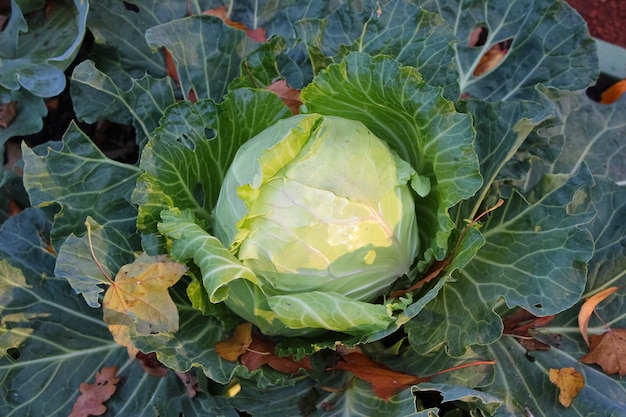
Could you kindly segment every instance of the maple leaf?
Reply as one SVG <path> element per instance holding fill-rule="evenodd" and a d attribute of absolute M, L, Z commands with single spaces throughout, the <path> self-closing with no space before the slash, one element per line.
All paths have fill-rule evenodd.
<path fill-rule="evenodd" d="M 586 300 L 581 307 L 578 317 L 579 328 L 582 335 L 587 345 L 589 346 L 589 341 L 587 332 L 589 320 L 597 305 L 606 298 L 613 293 L 618 290 L 618 287 L 610 287 L 606 289 L 597 293 L 591 297 Z"/>
<path fill-rule="evenodd" d="M 551 382 L 559 388 L 559 402 L 566 408 L 570 406 L 573 400 L 584 386 L 584 376 L 573 368 L 569 367 L 559 369 L 551 368 L 549 371 L 549 377 Z"/>
<path fill-rule="evenodd" d="M 302 103 L 300 100 L 300 91 L 296 89 L 289 87 L 285 80 L 278 80 L 268 86 L 267 89 L 275 93 L 292 112 L 295 115 L 299 114 L 299 108 Z"/>
<path fill-rule="evenodd" d="M 302 369 L 309 371 L 313 369 L 309 358 L 307 355 L 298 361 L 294 361 L 293 356 L 280 357 L 276 356 L 275 350 L 276 346 L 273 342 L 266 340 L 254 335 L 251 343 L 244 353 L 242 354 L 240 359 L 242 364 L 247 367 L 251 372 L 266 364 L 277 371 L 287 374 L 296 374 Z"/>
<path fill-rule="evenodd" d="M 239 357 L 239 356 L 245 352 L 252 342 L 252 323 L 244 323 L 237 326 L 232 337 L 224 341 L 218 341 L 215 346 L 217 354 L 222 358 L 228 361 L 236 361 Z"/>
<path fill-rule="evenodd" d="M 580 361 L 587 364 L 596 364 L 600 366 L 607 375 L 617 373 L 622 378 L 626 373 L 626 329 L 609 330 L 601 335 L 592 335 L 590 338 L 590 345 L 588 353 L 581 358 Z"/>
<path fill-rule="evenodd" d="M 515 336 L 519 343 L 526 349 L 530 351 L 535 350 L 545 351 L 550 349 L 549 345 L 538 340 L 533 336 L 532 332 L 534 329 L 544 327 L 552 321 L 555 317 L 555 315 L 541 317 L 537 317 L 525 310 L 519 309 L 514 314 L 503 321 L 504 329 L 503 334 Z"/>
<path fill-rule="evenodd" d="M 177 283 L 187 269 L 184 265 L 171 261 L 166 255 L 150 256 L 144 253 L 132 263 L 122 266 L 106 292 L 102 303 L 104 312 L 103 319 L 107 323 L 115 341 L 119 344 L 127 347 L 131 357 L 135 357 L 138 352 L 130 340 L 130 329 L 133 325 L 138 333 L 147 334 L 162 332 L 174 332 L 178 330 L 179 320 L 178 312 L 175 304 L 169 295 L 168 288 Z"/>
<path fill-rule="evenodd" d="M 411 375 L 395 371 L 382 364 L 375 362 L 362 353 L 354 352 L 343 356 L 341 361 L 336 364 L 332 369 L 344 370 L 350 372 L 360 379 L 368 382 L 372 385 L 372 389 L 375 394 L 386 402 L 396 394 L 416 384 L 429 381 L 431 378 Z"/>
<path fill-rule="evenodd" d="M 613 103 L 619 99 L 623 94 L 626 90 L 626 79 L 618 82 L 613 85 L 607 89 L 601 94 L 601 98 L 600 103 L 605 104 L 609 104 Z"/>
<path fill-rule="evenodd" d="M 116 391 L 116 385 L 121 379 L 115 376 L 118 370 L 117 366 L 111 367 L 103 367 L 101 372 L 96 372 L 95 384 L 81 383 L 79 389 L 81 394 L 77 399 L 73 406 L 69 417 L 78 417 L 99 416 L 105 413 L 107 408 L 103 403 L 107 401 Z"/>

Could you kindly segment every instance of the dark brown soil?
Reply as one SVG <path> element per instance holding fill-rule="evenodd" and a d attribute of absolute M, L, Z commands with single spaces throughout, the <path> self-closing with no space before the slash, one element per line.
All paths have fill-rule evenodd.
<path fill-rule="evenodd" d="M 623 0 L 567 0 L 570 5 L 578 11 L 588 24 L 591 35 L 610 43 L 626 48 L 626 31 L 624 27 L 626 24 L 626 2 Z"/>

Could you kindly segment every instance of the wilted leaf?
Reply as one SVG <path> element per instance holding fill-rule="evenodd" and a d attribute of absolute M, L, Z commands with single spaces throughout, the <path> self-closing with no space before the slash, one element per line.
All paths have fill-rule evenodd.
<path fill-rule="evenodd" d="M 525 348 L 528 350 L 549 350 L 550 346 L 538 340 L 533 335 L 531 331 L 539 327 L 544 327 L 554 319 L 556 315 L 552 315 L 543 317 L 538 317 L 523 309 L 519 309 L 514 314 L 503 321 L 504 329 L 503 333 L 506 334 L 517 336 L 516 340 Z"/>
<path fill-rule="evenodd" d="M 584 385 L 584 376 L 573 368 L 569 367 L 567 368 L 557 369 L 551 368 L 549 376 L 551 382 L 559 388 L 559 402 L 565 407 L 569 407 L 573 400 Z"/>
<path fill-rule="evenodd" d="M 96 379 L 94 384 L 81 383 L 80 388 L 81 395 L 77 399 L 73 406 L 72 411 L 69 417 L 79 417 L 98 416 L 104 414 L 108 408 L 103 403 L 109 399 L 116 391 L 116 385 L 121 378 L 115 376 L 118 370 L 117 366 L 111 367 L 103 367 L 101 372 L 96 372 Z"/>
<path fill-rule="evenodd" d="M 215 348 L 218 355 L 222 358 L 229 361 L 234 361 L 238 359 L 241 354 L 243 354 L 252 342 L 252 323 L 243 323 L 236 327 L 234 335 L 230 338 L 224 341 L 217 342 Z"/>
<path fill-rule="evenodd" d="M 188 396 L 191 398 L 195 397 L 199 389 L 197 385 L 197 377 L 189 372 L 178 372 L 177 370 L 176 374 L 186 387 Z"/>
<path fill-rule="evenodd" d="M 580 359 L 581 362 L 588 364 L 596 364 L 600 366 L 607 375 L 617 373 L 622 378 L 626 373 L 626 329 L 610 330 L 601 335 L 592 335 L 590 338 L 590 345 L 589 352 Z"/>
<path fill-rule="evenodd" d="M 266 364 L 277 371 L 287 374 L 293 374 L 298 373 L 301 369 L 312 370 L 312 366 L 310 362 L 310 358 L 307 356 L 298 361 L 294 361 L 292 356 L 280 357 L 276 356 L 275 350 L 276 346 L 273 342 L 254 336 L 251 343 L 244 354 L 241 357 L 241 363 L 251 371 L 255 370 Z"/>
<path fill-rule="evenodd" d="M 626 90 L 626 79 L 618 82 L 614 84 L 602 93 L 600 102 L 603 104 L 609 104 L 613 103 L 619 99 L 623 94 Z"/>
<path fill-rule="evenodd" d="M 302 103 L 300 100 L 300 91 L 296 89 L 292 88 L 287 84 L 286 80 L 278 80 L 267 87 L 267 89 L 275 93 L 284 103 L 292 112 L 294 115 L 299 114 L 299 108 Z"/>
<path fill-rule="evenodd" d="M 431 378 L 425 378 L 394 371 L 386 366 L 370 359 L 363 354 L 354 352 L 343 356 L 343 361 L 338 362 L 332 369 L 336 369 L 349 371 L 357 377 L 370 383 L 375 394 L 382 399 L 387 401 L 397 393 L 406 389 L 413 385 L 429 381 Z"/>
<path fill-rule="evenodd" d="M 591 316 L 596 307 L 599 303 L 618 290 L 618 287 L 611 287 L 597 293 L 591 297 L 588 298 L 581 307 L 578 317 L 579 328 L 582 335 L 587 345 L 589 346 L 589 341 L 587 333 L 588 324 Z"/>
<path fill-rule="evenodd" d="M 171 261 L 165 256 L 161 255 L 152 257 L 144 253 L 132 263 L 122 267 L 106 292 L 103 300 L 104 320 L 108 325 L 116 342 L 128 348 L 131 356 L 136 355 L 137 351 L 132 344 L 129 333 L 130 326 L 134 325 L 138 333 L 145 334 L 164 332 L 173 332 L 178 329 L 179 321 L 178 311 L 167 290 L 171 286 L 177 282 L 187 269 L 184 265 Z"/>
<path fill-rule="evenodd" d="M 136 358 L 141 366 L 148 375 L 159 377 L 163 377 L 167 375 L 167 368 L 165 368 L 157 358 L 156 352 L 153 352 L 146 354 L 142 352 L 137 352 Z"/>

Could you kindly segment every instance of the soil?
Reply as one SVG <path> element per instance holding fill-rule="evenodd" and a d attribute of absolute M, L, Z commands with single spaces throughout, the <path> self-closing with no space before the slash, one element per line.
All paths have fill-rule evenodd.
<path fill-rule="evenodd" d="M 592 36 L 613 44 L 626 48 L 626 32 L 623 27 L 626 23 L 626 9 L 624 0 L 567 0 L 570 5 L 578 11 L 588 24 L 589 30 Z"/>

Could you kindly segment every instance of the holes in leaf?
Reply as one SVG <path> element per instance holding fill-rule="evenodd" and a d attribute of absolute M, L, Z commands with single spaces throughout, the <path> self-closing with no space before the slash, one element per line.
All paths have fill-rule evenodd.
<path fill-rule="evenodd" d="M 542 308 L 542 304 L 540 303 L 538 303 L 534 305 L 534 307 L 540 309 Z"/>
<path fill-rule="evenodd" d="M 204 133 L 205 131 L 205 137 L 210 140 L 211 139 L 215 138 L 216 134 L 216 131 L 213 129 L 209 128 L 205 128 Z"/>
<path fill-rule="evenodd" d="M 123 1 L 124 7 L 128 10 L 137 13 L 141 12 L 140 11 L 139 7 L 136 4 L 125 1 Z"/>
<path fill-rule="evenodd" d="M 183 145 L 187 147 L 191 150 L 194 151 L 196 146 L 195 147 L 195 142 L 187 135 L 185 134 L 181 134 L 176 140 Z"/>
<path fill-rule="evenodd" d="M 499 42 L 492 45 L 481 57 L 473 72 L 473 76 L 480 76 L 490 71 L 494 68 L 504 59 L 510 48 L 513 40 L 510 38 Z M 489 36 L 489 29 L 484 25 L 480 25 L 475 28 L 470 35 L 467 46 L 475 48 L 482 47 L 488 44 Z"/>
<path fill-rule="evenodd" d="M 21 351 L 17 348 L 8 348 L 6 351 L 6 353 L 9 359 L 13 361 L 19 361 L 21 357 Z"/>

